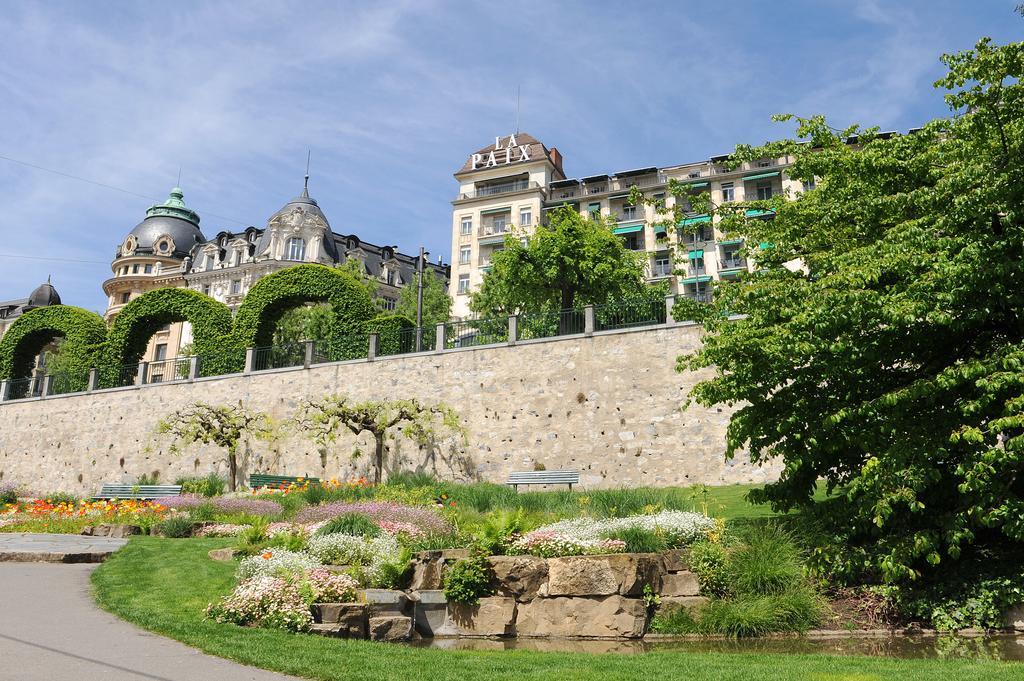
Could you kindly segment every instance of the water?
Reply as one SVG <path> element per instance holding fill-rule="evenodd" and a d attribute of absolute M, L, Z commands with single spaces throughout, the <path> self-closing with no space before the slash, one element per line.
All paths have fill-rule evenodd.
<path fill-rule="evenodd" d="M 481 639 L 469 638 L 427 639 L 410 644 L 419 647 L 458 650 L 524 650 L 554 652 L 640 654 L 647 652 L 793 654 L 852 655 L 900 658 L 938 658 L 1013 661 L 1024 661 L 1024 637 L 1007 634 L 978 637 L 937 636 L 888 636 L 828 638 L 812 638 L 800 637 L 724 640 L 697 639 L 677 640 L 585 640 L 557 639 Z"/>

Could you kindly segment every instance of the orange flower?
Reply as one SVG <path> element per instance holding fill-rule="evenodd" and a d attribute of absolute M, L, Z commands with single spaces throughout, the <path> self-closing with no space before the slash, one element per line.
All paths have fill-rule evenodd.
<path fill-rule="evenodd" d="M 268 560 L 272 558 L 273 554 L 272 552 L 268 551 L 264 553 L 263 552 L 262 557 L 263 559 Z"/>

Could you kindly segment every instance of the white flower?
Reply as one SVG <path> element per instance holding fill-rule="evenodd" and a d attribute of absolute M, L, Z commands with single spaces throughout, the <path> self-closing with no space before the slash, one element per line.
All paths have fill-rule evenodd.
<path fill-rule="evenodd" d="M 305 571 L 320 566 L 321 562 L 314 557 L 302 552 L 295 552 L 279 548 L 268 548 L 256 555 L 243 559 L 238 570 L 238 579 L 243 580 L 265 576 L 277 576 L 283 574 L 292 574 Z"/>

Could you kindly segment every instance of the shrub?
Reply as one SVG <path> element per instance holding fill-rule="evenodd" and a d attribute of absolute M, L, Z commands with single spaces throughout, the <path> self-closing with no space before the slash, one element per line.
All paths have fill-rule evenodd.
<path fill-rule="evenodd" d="M 183 495 L 176 497 L 169 497 L 158 501 L 162 505 L 173 510 L 188 510 L 200 506 L 209 504 L 216 512 L 225 514 L 240 513 L 262 516 L 275 516 L 281 514 L 283 507 L 275 501 L 242 497 L 215 497 L 211 499 L 193 494 Z"/>
<path fill-rule="evenodd" d="M 44 501 L 49 504 L 55 506 L 65 504 L 63 505 L 74 506 L 81 500 L 78 496 L 65 492 L 54 492 L 44 497 Z"/>
<path fill-rule="evenodd" d="M 483 555 L 470 558 L 459 560 L 450 567 L 444 576 L 444 593 L 449 602 L 471 605 L 479 604 L 479 598 L 491 595 L 495 592 L 492 585 L 494 578 L 493 571 L 488 560 Z"/>
<path fill-rule="evenodd" d="M 606 533 L 604 539 L 616 539 L 625 543 L 625 553 L 655 553 L 664 551 L 669 548 L 666 538 L 660 531 L 638 526 L 633 526 Z"/>
<path fill-rule="evenodd" d="M 744 637 L 759 636 L 776 632 L 805 632 L 818 622 L 821 612 L 820 599 L 808 588 L 795 588 L 785 593 L 769 596 L 743 596 L 732 599 L 711 600 L 701 610 L 697 625 L 700 633 L 724 635 L 732 637 Z"/>
<path fill-rule="evenodd" d="M 783 593 L 804 579 L 798 548 L 790 535 L 775 525 L 767 525 L 750 531 L 742 544 L 733 550 L 728 561 L 727 577 L 735 592 L 756 595 L 771 595 Z"/>
<path fill-rule="evenodd" d="M 200 477 L 184 477 L 176 479 L 175 484 L 182 486 L 182 494 L 187 494 L 198 495 L 204 497 L 213 497 L 222 495 L 227 487 L 227 480 L 216 473 L 212 472 L 207 475 Z"/>
<path fill-rule="evenodd" d="M 186 514 L 175 515 L 171 515 L 157 525 L 158 532 L 163 536 L 169 538 L 184 538 L 192 536 L 193 526 L 193 521 L 190 515 Z"/>
<path fill-rule="evenodd" d="M 690 547 L 688 558 L 690 568 L 698 578 L 701 593 L 707 596 L 720 597 L 728 595 L 731 591 L 726 571 L 726 549 L 721 543 L 708 541 L 701 541 Z"/>
<path fill-rule="evenodd" d="M 372 538 L 341 534 L 331 534 L 320 536 L 314 536 L 308 541 L 307 551 L 323 564 L 363 566 L 373 572 L 383 563 L 396 559 L 400 552 L 400 547 L 395 537 L 385 534 Z"/>
<path fill-rule="evenodd" d="M 307 547 L 307 538 L 304 533 L 296 532 L 278 532 L 271 535 L 269 539 L 264 543 L 267 548 L 281 548 L 296 552 L 304 551 Z"/>
<path fill-rule="evenodd" d="M 449 523 L 432 509 L 405 505 L 386 501 L 345 503 L 337 502 L 316 507 L 310 507 L 303 509 L 296 514 L 294 521 L 301 523 L 313 523 L 325 521 L 349 513 L 358 513 L 366 516 L 379 525 L 382 521 L 407 523 L 419 528 L 425 532 L 449 533 L 454 530 Z"/>
<path fill-rule="evenodd" d="M 621 553 L 625 551 L 626 546 L 624 542 L 618 540 L 604 539 L 580 539 L 548 531 L 536 530 L 514 541 L 509 547 L 509 554 L 528 554 L 546 558 L 551 557 L 581 555 L 595 555 L 611 553 Z"/>
<path fill-rule="evenodd" d="M 352 602 L 356 600 L 356 591 L 359 585 L 355 579 L 348 575 L 334 573 L 322 568 L 314 568 L 308 572 L 300 586 L 300 590 L 308 603 L 327 603 Z"/>
<path fill-rule="evenodd" d="M 716 527 L 715 522 L 703 514 L 685 511 L 663 511 L 656 514 L 631 516 L 619 518 L 594 519 L 585 517 L 562 521 L 541 527 L 535 532 L 548 532 L 578 540 L 597 540 L 603 537 L 618 537 L 620 533 L 635 528 L 639 528 L 661 533 L 668 547 L 686 546 L 704 537 Z"/>
<path fill-rule="evenodd" d="M 18 489 L 12 482 L 0 482 L 0 506 L 18 503 Z"/>
<path fill-rule="evenodd" d="M 202 522 L 206 522 L 214 520 L 216 515 L 216 510 L 213 505 L 209 503 L 205 503 L 194 507 L 188 512 L 194 521 Z"/>
<path fill-rule="evenodd" d="M 245 558 L 241 561 L 237 575 L 240 580 L 250 579 L 255 577 L 293 575 L 322 565 L 315 557 L 306 553 L 290 551 L 286 549 L 274 548 L 269 548 L 259 554 Z"/>
<path fill-rule="evenodd" d="M 295 632 L 309 630 L 312 623 L 312 616 L 309 607 L 298 586 L 293 580 L 264 575 L 245 580 L 230 595 L 219 602 L 208 607 L 206 613 L 208 617 L 218 622 L 282 629 Z"/>
<path fill-rule="evenodd" d="M 366 537 L 377 537 L 382 530 L 367 517 L 360 513 L 345 513 L 328 521 L 316 531 L 317 535 L 341 534 Z"/>
<path fill-rule="evenodd" d="M 508 552 L 517 538 L 528 529 L 528 522 L 522 509 L 518 509 L 513 512 L 509 511 L 495 511 L 487 515 L 481 524 L 472 531 L 479 550 L 488 555 L 502 555 Z"/>
<path fill-rule="evenodd" d="M 238 536 L 247 530 L 249 526 L 234 524 L 222 524 L 209 525 L 202 527 L 193 534 L 198 537 L 225 537 Z"/>

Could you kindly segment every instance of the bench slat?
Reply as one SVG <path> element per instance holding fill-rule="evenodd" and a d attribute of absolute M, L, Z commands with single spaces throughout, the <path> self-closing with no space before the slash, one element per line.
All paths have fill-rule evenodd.
<path fill-rule="evenodd" d="M 285 484 L 299 482 L 300 476 L 286 476 L 263 474 L 251 474 L 249 479 L 251 488 L 278 486 Z M 321 482 L 318 478 L 302 476 L 302 480 L 315 484 Z"/>
<path fill-rule="evenodd" d="M 510 472 L 508 479 L 506 483 L 513 486 L 526 485 L 567 484 L 571 489 L 573 484 L 579 484 L 579 471 L 573 470 L 554 470 L 552 471 L 534 471 Z"/>
<path fill-rule="evenodd" d="M 181 485 L 134 485 L 107 483 L 102 485 L 100 493 L 94 499 L 115 499 L 122 498 L 145 499 L 154 499 L 181 495 Z"/>

